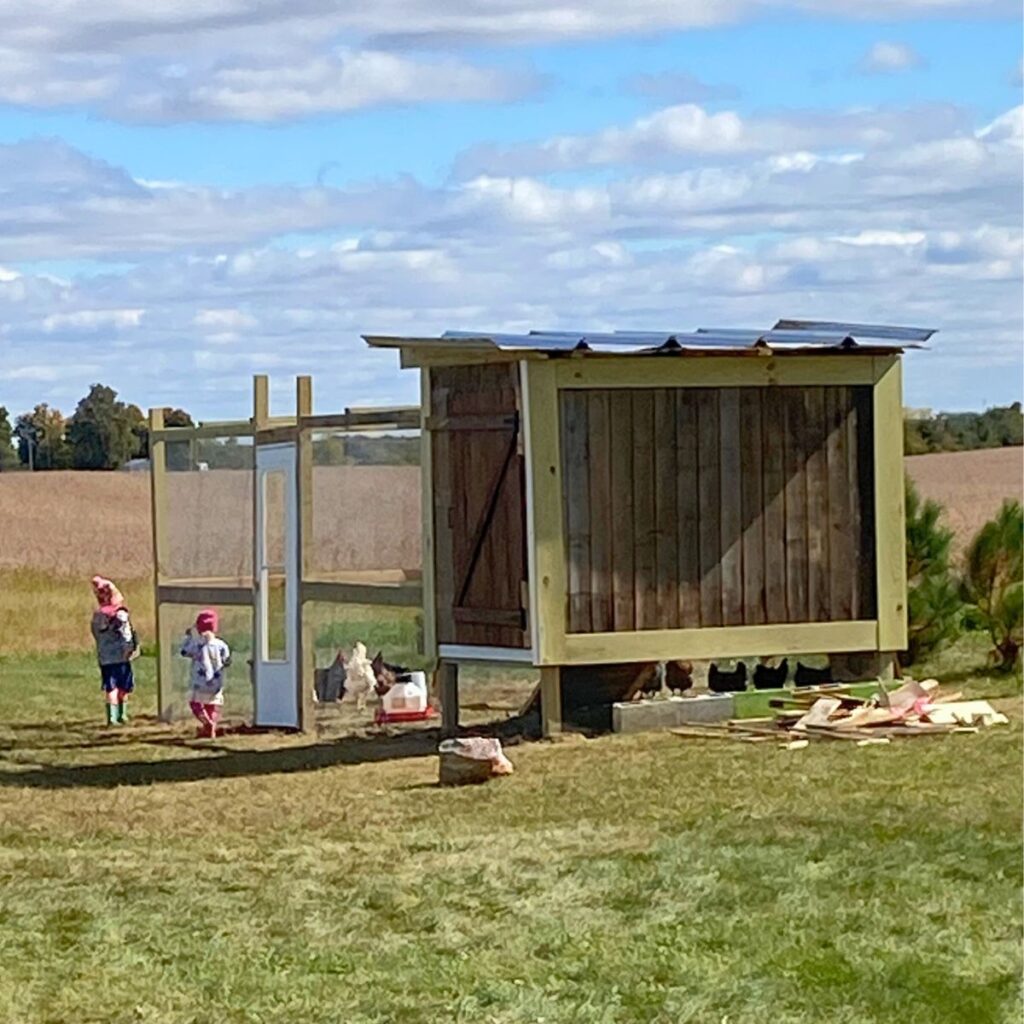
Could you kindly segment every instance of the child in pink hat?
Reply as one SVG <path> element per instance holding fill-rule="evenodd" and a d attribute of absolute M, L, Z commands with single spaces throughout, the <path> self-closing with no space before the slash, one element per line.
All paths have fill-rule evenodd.
<path fill-rule="evenodd" d="M 97 605 L 91 620 L 91 631 L 95 642 L 101 677 L 101 688 L 105 696 L 106 720 L 108 725 L 127 723 L 127 700 L 135 688 L 132 663 L 139 653 L 139 643 L 122 595 L 111 580 L 96 575 L 91 582 Z"/>
<path fill-rule="evenodd" d="M 200 737 L 215 738 L 223 700 L 224 672 L 229 665 L 231 656 L 228 645 L 216 635 L 219 623 L 217 611 L 209 608 L 200 611 L 196 618 L 194 633 L 192 628 L 188 628 L 180 653 L 191 660 L 190 675 L 189 706 L 199 723 L 198 733 Z"/>

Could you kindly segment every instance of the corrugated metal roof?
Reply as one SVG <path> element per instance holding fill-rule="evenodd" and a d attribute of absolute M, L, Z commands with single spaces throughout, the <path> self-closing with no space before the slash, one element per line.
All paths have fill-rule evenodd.
<path fill-rule="evenodd" d="M 502 351 L 540 351 L 555 354 L 575 351 L 629 354 L 698 351 L 737 352 L 756 348 L 782 352 L 817 351 L 838 349 L 852 352 L 889 353 L 919 347 L 935 333 L 935 329 L 822 321 L 780 320 L 771 329 L 703 328 L 681 331 L 652 331 L 618 330 L 611 332 L 563 331 L 531 331 L 527 333 L 451 330 L 436 338 L 405 338 L 364 335 L 368 344 L 379 347 L 492 347 Z"/>

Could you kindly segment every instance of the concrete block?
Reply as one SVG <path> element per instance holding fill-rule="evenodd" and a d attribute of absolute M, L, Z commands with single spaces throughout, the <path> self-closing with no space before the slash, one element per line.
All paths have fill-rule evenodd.
<path fill-rule="evenodd" d="M 666 730 L 691 723 L 706 723 L 726 721 L 734 717 L 734 703 L 731 695 L 710 695 L 688 698 L 678 698 L 615 703 L 612 707 L 612 727 L 614 732 L 623 733 Z"/>

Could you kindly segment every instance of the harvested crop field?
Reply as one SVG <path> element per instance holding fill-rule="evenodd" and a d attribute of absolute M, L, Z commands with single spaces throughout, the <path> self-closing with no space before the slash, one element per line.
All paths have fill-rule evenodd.
<path fill-rule="evenodd" d="M 957 548 L 962 549 L 981 526 L 996 513 L 1004 498 L 1021 498 L 1024 487 L 1024 448 L 1013 447 L 963 452 L 938 453 L 909 457 L 906 461 L 908 475 L 914 481 L 923 497 L 934 499 L 945 506 L 948 524 L 955 530 Z"/>
<path fill-rule="evenodd" d="M 0 475 L 0 570 L 26 569 L 58 576 L 80 576 L 100 571 L 118 578 L 140 579 L 152 573 L 149 512 L 149 480 L 146 474 L 56 472 L 35 474 L 15 473 Z M 319 570 L 379 568 L 416 569 L 420 564 L 420 495 L 418 467 L 317 467 L 314 516 Z M 249 570 L 252 515 L 248 473 L 221 470 L 204 473 L 178 473 L 171 476 L 171 493 L 178 512 L 171 534 L 171 574 L 240 575 Z M 907 471 L 925 496 L 941 501 L 961 544 L 995 511 L 1005 497 L 1021 497 L 1023 448 L 1004 448 L 968 452 L 932 454 L 907 458 Z"/>

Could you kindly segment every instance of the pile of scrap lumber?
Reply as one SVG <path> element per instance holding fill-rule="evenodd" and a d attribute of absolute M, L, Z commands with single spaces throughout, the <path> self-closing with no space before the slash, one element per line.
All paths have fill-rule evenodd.
<path fill-rule="evenodd" d="M 871 698 L 856 697 L 843 685 L 832 685 L 802 690 L 769 701 L 775 717 L 750 719 L 735 719 L 719 724 L 695 724 L 671 730 L 674 734 L 689 738 L 721 738 L 751 743 L 776 742 L 792 750 L 806 747 L 811 740 L 852 741 L 862 746 L 887 744 L 893 739 L 978 732 L 980 728 L 1009 722 L 1007 718 L 985 700 L 962 700 L 960 692 L 942 694 L 936 680 L 917 681 L 905 677 L 898 686 L 878 681 L 878 692 Z"/>

